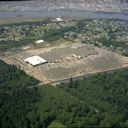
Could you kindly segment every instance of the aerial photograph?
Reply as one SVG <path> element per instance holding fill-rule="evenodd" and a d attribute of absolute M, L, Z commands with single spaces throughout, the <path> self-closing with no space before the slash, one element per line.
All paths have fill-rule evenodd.
<path fill-rule="evenodd" d="M 4 1 L 0 1 L 0 128 L 128 128 L 128 0 L 12 0 Z"/>

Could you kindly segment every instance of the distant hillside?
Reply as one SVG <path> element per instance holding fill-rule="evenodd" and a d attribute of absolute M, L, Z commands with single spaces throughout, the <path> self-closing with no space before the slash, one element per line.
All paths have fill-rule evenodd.
<path fill-rule="evenodd" d="M 33 1 L 49 1 L 54 2 L 58 1 L 71 2 L 95 2 L 93 1 L 100 2 L 128 2 L 128 0 L 30 0 Z M 25 1 L 26 0 L 24 0 L 24 1 Z"/>
<path fill-rule="evenodd" d="M 123 12 L 128 10 L 128 0 L 26 0 L 22 1 L 20 0 L 18 1 L 6 1 L 0 2 L 0 11 L 35 11 L 52 10 L 74 10 L 91 11 L 95 11 L 112 12 Z"/>

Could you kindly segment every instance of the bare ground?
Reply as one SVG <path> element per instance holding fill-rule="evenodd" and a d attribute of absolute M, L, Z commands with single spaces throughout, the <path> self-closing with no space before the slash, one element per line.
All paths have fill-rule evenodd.
<path fill-rule="evenodd" d="M 11 55 L 3 58 L 2 59 L 9 64 L 14 64 L 21 68 L 22 69 L 28 74 L 43 82 L 43 83 L 47 83 L 65 79 L 78 76 L 100 72 L 108 71 L 109 70 L 121 68 L 126 67 L 128 67 L 128 58 L 112 52 L 99 48 L 89 45 L 87 45 L 79 43 L 63 43 L 65 44 L 58 45 L 56 46 L 43 48 L 35 49 L 24 50 L 16 54 Z M 48 63 L 33 67 L 25 63 L 23 60 L 24 59 L 31 56 L 35 56 L 33 55 L 38 55 L 48 60 Z"/>

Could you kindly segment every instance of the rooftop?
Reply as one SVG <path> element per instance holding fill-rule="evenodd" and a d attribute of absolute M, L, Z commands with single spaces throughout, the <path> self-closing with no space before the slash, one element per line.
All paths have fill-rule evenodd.
<path fill-rule="evenodd" d="M 44 42 L 44 40 L 39 40 L 35 41 L 35 43 L 39 44 Z"/>
<path fill-rule="evenodd" d="M 24 61 L 32 65 L 33 66 L 39 65 L 47 62 L 46 60 L 38 56 L 31 56 L 33 57 L 25 58 Z"/>

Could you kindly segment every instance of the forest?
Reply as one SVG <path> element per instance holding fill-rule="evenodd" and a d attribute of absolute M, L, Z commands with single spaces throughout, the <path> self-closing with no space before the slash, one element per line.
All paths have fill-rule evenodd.
<path fill-rule="evenodd" d="M 36 109 L 34 106 L 35 102 L 39 101 L 39 96 L 38 89 L 34 88 L 30 88 L 30 89 L 27 88 L 28 86 L 32 86 L 39 83 L 37 80 L 27 75 L 21 70 L 15 66 L 13 65 L 9 65 L 0 60 L 0 128 L 27 128 L 36 126 L 36 125 L 38 122 L 38 120 L 35 123 L 34 120 L 28 118 L 30 118 L 28 115 L 28 114 L 34 112 L 34 116 L 37 120 L 38 118 L 37 116 L 36 118 Z M 33 122 L 30 122 L 31 121 Z"/>
<path fill-rule="evenodd" d="M 0 63 L 0 128 L 56 128 L 64 127 L 71 128 L 77 127 L 79 128 L 86 127 L 91 128 L 96 127 L 127 128 L 128 124 L 128 69 L 118 71 L 109 73 L 104 73 L 96 74 L 84 79 L 85 80 L 73 81 L 71 79 L 70 83 L 63 83 L 56 87 L 49 85 L 43 85 L 39 87 L 34 87 L 28 88 L 39 83 L 40 82 L 27 75 L 21 70 L 15 66 L 6 64 L 1 60 Z"/>
<path fill-rule="evenodd" d="M 75 29 L 75 27 L 73 26 L 69 26 L 71 27 L 63 27 L 60 29 L 55 29 L 44 31 L 44 36 L 42 37 L 46 40 L 45 41 L 49 42 L 57 40 L 64 37 L 64 33 L 72 30 L 73 32 Z"/>

